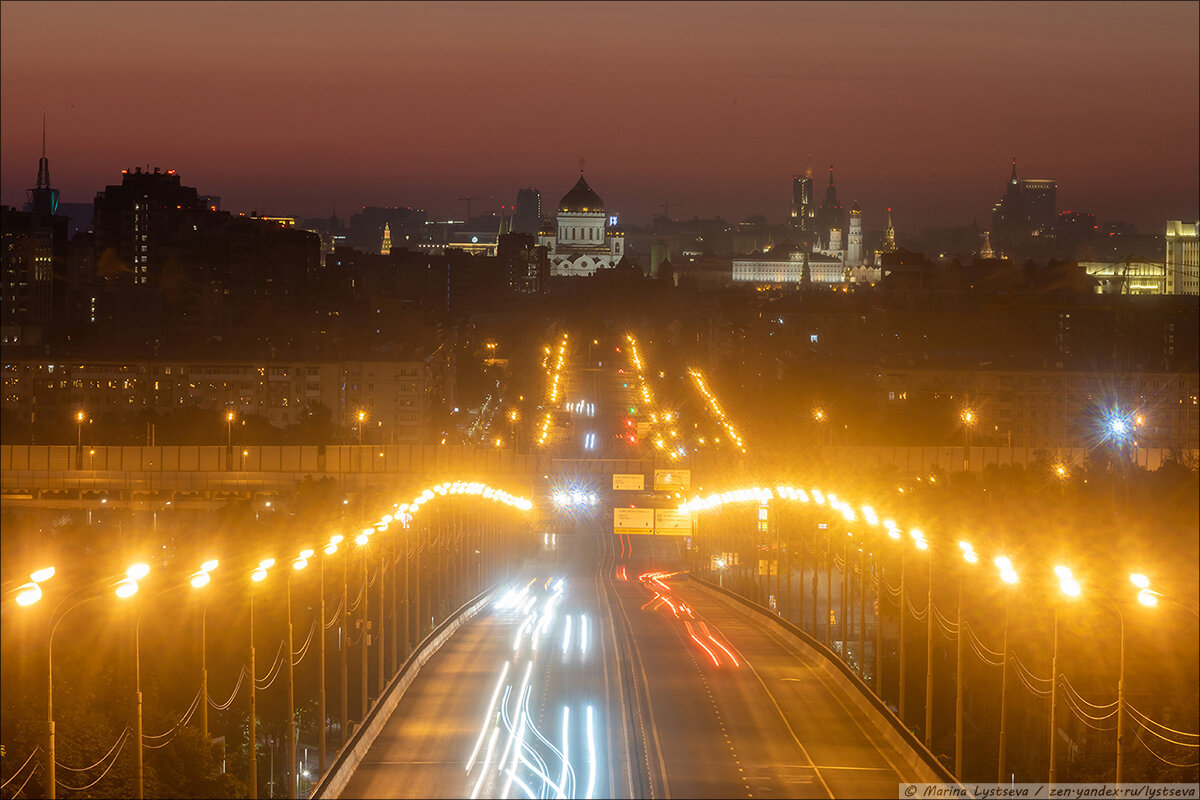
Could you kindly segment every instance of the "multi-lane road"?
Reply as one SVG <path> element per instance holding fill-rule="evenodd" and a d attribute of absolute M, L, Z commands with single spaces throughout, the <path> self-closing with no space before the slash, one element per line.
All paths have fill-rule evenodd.
<path fill-rule="evenodd" d="M 479 613 L 433 656 L 407 691 L 343 793 L 347 797 L 892 797 L 899 782 L 923 779 L 860 712 L 848 690 L 820 666 L 820 657 L 794 638 L 725 597 L 695 584 L 683 572 L 682 538 L 613 535 L 609 503 L 563 517 L 553 530 L 540 533 L 540 549 Z M 552 445 L 569 456 L 630 457 L 629 444 L 618 439 L 634 385 L 612 365 L 602 370 L 568 371 L 563 382 L 576 424 L 556 432 Z"/>

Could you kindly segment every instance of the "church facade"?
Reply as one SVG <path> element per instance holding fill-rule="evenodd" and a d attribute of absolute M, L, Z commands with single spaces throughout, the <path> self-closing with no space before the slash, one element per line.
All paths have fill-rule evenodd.
<path fill-rule="evenodd" d="M 602 199 L 587 184 L 581 172 L 578 182 L 559 202 L 554 223 L 544 223 L 538 234 L 538 246 L 546 246 L 551 276 L 587 277 L 595 274 L 598 270 L 614 268 L 624 256 L 624 233 L 609 225 Z"/>

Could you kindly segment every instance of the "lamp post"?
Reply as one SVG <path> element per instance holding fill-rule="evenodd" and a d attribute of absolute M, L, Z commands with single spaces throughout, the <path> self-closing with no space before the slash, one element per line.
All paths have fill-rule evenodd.
<path fill-rule="evenodd" d="M 53 799 L 56 795 L 56 756 L 55 725 L 53 711 L 53 641 L 58 625 L 69 612 L 88 600 L 101 596 L 103 592 L 86 591 L 72 603 L 63 608 L 73 596 L 69 596 L 59 603 L 52 615 L 47 648 L 47 742 L 45 765 L 47 788 L 47 797 Z M 33 574 L 31 583 L 22 586 L 16 600 L 19 605 L 27 606 L 37 602 L 42 596 L 39 584 L 53 576 L 55 570 L 51 567 Z M 138 589 L 137 579 L 132 577 L 127 570 L 126 576 L 110 579 L 106 588 L 111 588 L 119 598 L 125 599 L 133 595 Z M 140 572 L 131 567 L 129 571 Z"/>
<path fill-rule="evenodd" d="M 1058 657 L 1059 641 L 1059 612 L 1061 603 L 1055 602 L 1054 607 L 1053 640 L 1051 672 L 1050 717 L 1050 731 L 1048 785 L 1053 786 L 1056 780 L 1057 742 L 1056 729 Z M 1069 598 L 1079 597 L 1082 587 L 1074 578 L 1070 569 L 1061 565 L 1055 567 L 1055 573 L 1059 578 L 1061 592 Z"/>
<path fill-rule="evenodd" d="M 961 781 L 963 772 L 964 703 L 964 675 L 963 671 L 964 641 L 966 634 L 963 612 L 963 602 L 962 581 L 964 565 L 977 563 L 978 557 L 969 543 L 960 540 L 959 545 L 963 553 L 963 562 L 959 563 L 957 582 L 957 606 L 956 671 L 955 728 L 955 777 Z"/>
<path fill-rule="evenodd" d="M 1002 641 L 1002 675 L 1000 705 L 999 750 L 997 784 L 1003 783 L 1006 769 L 1007 721 L 1007 710 L 1006 703 L 1008 676 L 1008 643 L 1011 597 L 1011 586 L 1018 581 L 1018 576 L 1007 557 L 1001 556 L 995 559 L 994 563 L 1000 570 L 1000 576 L 1005 585 L 1005 602 L 1004 631 Z"/>
<path fill-rule="evenodd" d="M 901 545 L 901 567 L 900 578 L 898 652 L 899 663 L 898 668 L 898 709 L 901 722 L 905 721 L 906 697 L 906 672 L 905 641 L 907 608 L 906 571 L 906 549 Z M 896 531 L 898 539 L 900 533 Z"/>
<path fill-rule="evenodd" d="M 520 412 L 516 409 L 511 409 L 508 415 L 510 423 L 510 428 L 513 445 L 513 451 L 514 455 L 519 454 L 519 445 L 517 435 L 517 423 L 520 418 Z"/>
<path fill-rule="evenodd" d="M 325 556 L 336 554 L 338 545 L 344 538 L 340 535 L 334 535 L 323 550 L 324 555 L 320 560 L 319 635 L 319 682 L 318 713 L 320 724 L 318 732 L 319 771 L 323 776 L 326 767 L 327 732 L 326 681 L 325 600 Z"/>
<path fill-rule="evenodd" d="M 254 608 L 255 584 L 267 578 L 267 570 L 276 562 L 269 558 L 260 562 L 258 567 L 251 573 L 250 600 L 250 664 L 249 721 L 248 741 L 249 787 L 250 800 L 257 800 L 256 693 L 256 671 L 254 637 Z"/>
<path fill-rule="evenodd" d="M 75 460 L 77 469 L 82 468 L 82 425 L 86 417 L 85 411 L 80 410 L 75 413 L 75 419 L 77 423 L 77 441 L 76 456 Z"/>
<path fill-rule="evenodd" d="M 366 416 L 365 412 L 361 410 L 357 412 L 357 424 L 358 444 L 361 448 L 362 442 L 362 429 Z"/>
<path fill-rule="evenodd" d="M 933 625 L 934 621 L 933 600 L 933 556 L 923 535 L 917 529 L 912 532 L 916 548 L 927 551 L 928 559 L 927 601 L 926 618 L 927 626 L 926 659 L 924 743 L 927 749 L 932 747 L 933 694 L 933 676 L 932 672 L 933 654 Z"/>
<path fill-rule="evenodd" d="M 177 586 L 169 586 L 148 600 L 138 611 L 135 626 L 135 687 L 137 707 L 136 717 L 137 783 L 137 798 L 141 800 L 144 796 L 144 746 L 142 734 L 143 722 L 143 697 L 140 680 L 140 628 L 151 601 Z M 202 617 L 201 651 L 202 655 L 202 684 L 201 689 L 202 719 L 202 733 L 207 740 L 207 672 L 204 657 L 205 644 L 204 625 L 207 607 L 206 603 Z M 194 588 L 199 589 L 207 585 L 211 580 L 209 572 L 219 564 L 215 559 L 205 562 L 198 571 L 189 576 L 188 583 Z M 131 594 L 136 591 L 136 582 L 149 573 L 149 566 L 141 563 L 130 567 L 127 576 L 135 582 Z"/>
<path fill-rule="evenodd" d="M 348 586 L 348 565 L 349 555 L 347 551 L 342 560 L 342 609 L 339 641 L 340 703 L 340 742 L 344 746 L 348 739 L 348 645 L 349 609 Z"/>
<path fill-rule="evenodd" d="M 208 603 L 206 598 L 202 608 L 201 629 L 201 688 L 202 696 L 200 709 L 201 715 L 201 732 L 203 740 L 208 741 L 208 676 L 206 656 L 206 623 Z M 219 560 L 212 559 L 203 563 L 200 571 L 192 576 L 189 582 L 195 588 L 201 588 L 209 582 L 210 578 L 209 573 L 219 566 Z"/>
<path fill-rule="evenodd" d="M 969 467 L 970 433 L 973 426 L 977 420 L 974 410 L 968 407 L 964 409 L 960 412 L 960 418 L 963 424 L 964 436 L 964 455 L 963 468 L 964 472 L 968 471 Z"/>
<path fill-rule="evenodd" d="M 369 631 L 370 622 L 369 613 L 369 602 L 368 567 L 367 554 L 364 549 L 362 556 L 362 584 L 361 647 L 361 713 L 360 726 L 364 723 L 369 707 L 369 691 L 368 687 L 369 675 L 369 646 L 370 642 Z M 369 540 L 369 532 L 365 530 L 355 539 L 358 545 L 365 548 Z"/>
<path fill-rule="evenodd" d="M 298 791 L 298 776 L 296 766 L 296 744 L 294 686 L 293 629 L 291 595 L 291 580 L 294 573 L 304 569 L 314 553 L 310 548 L 302 551 L 292 562 L 293 569 L 288 574 L 286 585 L 287 646 L 287 675 L 288 713 L 287 736 L 288 766 L 287 770 L 288 780 L 288 798 L 296 798 Z"/>

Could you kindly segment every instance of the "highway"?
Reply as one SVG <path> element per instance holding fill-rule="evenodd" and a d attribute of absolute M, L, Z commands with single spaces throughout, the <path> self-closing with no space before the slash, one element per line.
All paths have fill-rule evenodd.
<path fill-rule="evenodd" d="M 894 797 L 899 782 L 923 780 L 862 716 L 848 692 L 819 667 L 819 656 L 725 597 L 697 585 L 684 574 L 683 537 L 614 536 L 609 492 L 599 491 L 599 503 L 561 511 L 553 530 L 538 532 L 541 548 L 497 593 L 493 604 L 465 625 L 422 669 L 343 792 L 345 797 L 758 797 Z M 572 425 L 553 432 L 550 445 L 575 457 L 629 457 L 630 443 L 620 437 L 632 382 L 607 368 L 564 373 L 565 403 L 574 404 Z"/>

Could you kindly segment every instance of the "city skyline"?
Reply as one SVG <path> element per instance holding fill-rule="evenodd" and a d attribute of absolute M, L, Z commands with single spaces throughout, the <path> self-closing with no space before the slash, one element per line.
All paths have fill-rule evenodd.
<path fill-rule="evenodd" d="M 582 4 L 566 8 L 536 5 L 310 4 L 305 5 L 3 4 L 2 202 L 20 207 L 34 182 L 45 113 L 51 181 L 65 202 L 89 202 L 125 168 L 161 166 L 235 211 L 345 217 L 364 206 L 409 205 L 427 208 L 431 218 L 464 217 L 467 194 L 476 214 L 514 203 L 518 187 L 535 186 L 552 203 L 574 183 L 582 156 L 586 175 L 610 210 L 637 224 L 671 206 L 672 216 L 786 219 L 792 178 L 810 163 L 819 186 L 832 163 L 843 203 L 859 202 L 867 230 L 881 230 L 889 206 L 906 228 L 978 224 L 987 228 L 1014 156 L 1021 177 L 1057 179 L 1060 209 L 1094 212 L 1098 221 L 1126 221 L 1153 232 L 1165 220 L 1197 217 L 1200 126 L 1195 4 L 1090 5 L 1083 21 L 1071 6 L 806 5 L 674 5 Z M 805 47 L 788 45 L 800 31 Z"/>

